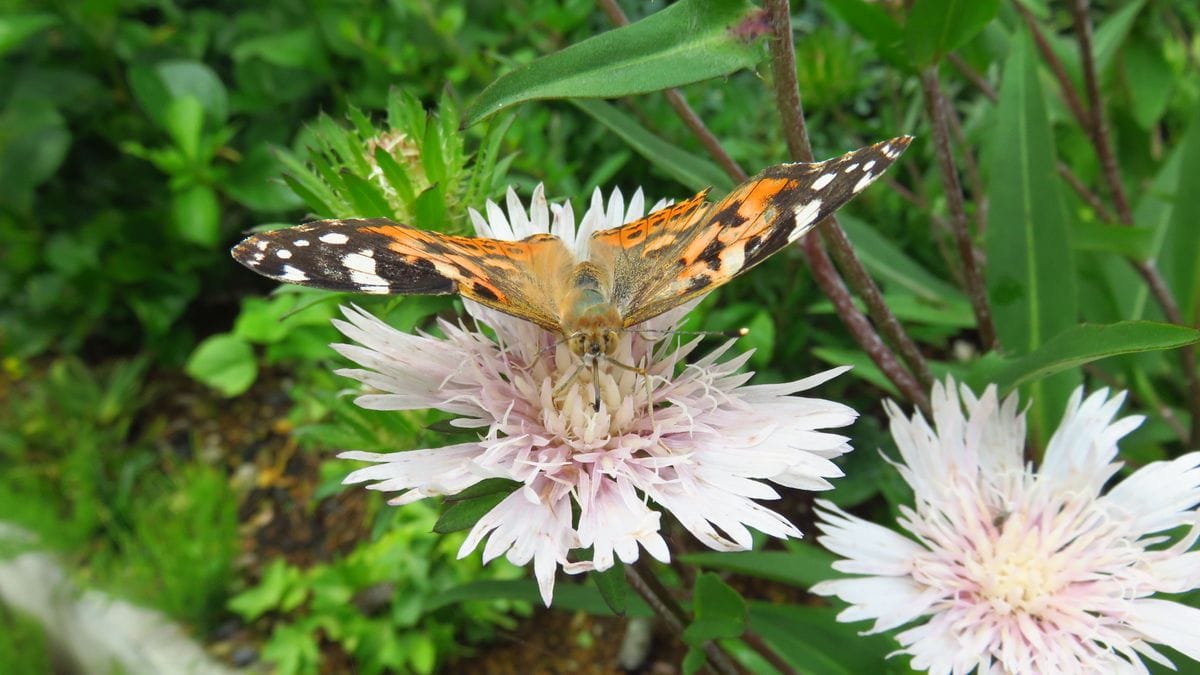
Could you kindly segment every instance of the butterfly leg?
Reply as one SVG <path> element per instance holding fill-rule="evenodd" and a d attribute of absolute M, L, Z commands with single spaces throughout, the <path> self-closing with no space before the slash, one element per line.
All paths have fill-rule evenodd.
<path fill-rule="evenodd" d="M 647 416 L 650 417 L 652 424 L 654 423 L 651 375 L 645 368 L 622 363 L 615 360 L 609 359 L 608 362 L 615 367 L 634 373 L 641 378 L 645 382 L 646 392 Z"/>

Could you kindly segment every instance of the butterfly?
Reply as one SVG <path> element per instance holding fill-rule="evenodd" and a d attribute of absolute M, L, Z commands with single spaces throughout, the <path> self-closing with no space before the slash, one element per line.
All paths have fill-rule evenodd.
<path fill-rule="evenodd" d="M 603 355 L 612 355 L 622 332 L 738 277 L 800 237 L 875 181 L 905 150 L 913 138 L 905 136 L 867 146 L 823 162 L 783 164 L 767 168 L 715 202 L 707 201 L 708 190 L 619 227 L 593 233 L 587 260 L 580 261 L 556 235 L 538 234 L 516 241 L 459 236 L 421 230 L 383 218 L 322 220 L 253 235 L 232 248 L 233 257 L 251 270 L 275 280 L 332 290 L 378 294 L 458 294 L 491 308 L 534 323 L 561 336 L 575 356 L 595 362 Z"/>

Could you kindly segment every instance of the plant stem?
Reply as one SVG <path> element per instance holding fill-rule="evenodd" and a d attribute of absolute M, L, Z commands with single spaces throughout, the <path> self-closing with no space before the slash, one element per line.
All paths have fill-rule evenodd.
<path fill-rule="evenodd" d="M 647 569 L 644 574 L 638 569 L 645 565 L 640 562 L 634 565 L 624 565 L 625 575 L 630 584 L 647 603 L 659 618 L 663 620 L 669 630 L 682 640 L 687 621 L 686 613 L 671 596 L 669 590 L 662 585 L 655 574 Z M 741 671 L 730 655 L 715 641 L 710 641 L 704 644 L 703 650 L 711 668 L 721 675 L 740 675 Z"/>
<path fill-rule="evenodd" d="M 930 387 L 933 380 L 926 361 L 885 302 L 878 287 L 862 265 L 836 218 L 828 217 L 819 227 L 834 257 L 857 294 L 862 298 L 873 320 L 892 347 L 898 351 L 920 383 L 918 389 Z M 767 0 L 765 4 L 774 37 L 769 43 L 777 107 L 782 118 L 784 135 L 792 158 L 801 161 L 813 160 L 797 79 L 789 0 Z M 914 404 L 925 397 L 914 398 L 910 393 L 911 387 L 899 380 L 902 374 L 911 381 L 890 350 L 885 347 L 881 353 L 873 356 L 883 360 L 880 365 L 884 372 Z M 842 312 L 844 308 L 853 308 L 853 304 L 841 303 L 831 296 L 843 321 L 852 332 L 865 329 L 871 335 L 854 333 L 865 349 L 867 340 L 880 338 L 869 323 L 858 324 L 851 315 Z M 804 246 L 812 264 L 812 247 Z"/>
<path fill-rule="evenodd" d="M 1113 202 L 1121 222 L 1129 224 L 1133 223 L 1132 211 L 1121 179 L 1113 150 L 1110 141 L 1104 105 L 1100 97 L 1098 81 L 1092 47 L 1092 28 L 1088 13 L 1088 0 L 1074 0 L 1071 5 L 1084 76 L 1085 87 L 1089 104 L 1088 115 L 1080 118 L 1089 134 L 1097 151 Z"/>
<path fill-rule="evenodd" d="M 691 107 L 678 89 L 672 88 L 663 91 L 669 103 L 683 122 L 697 138 L 708 153 L 729 176 L 739 183 L 747 179 L 748 175 L 726 151 L 721 144 Z M 608 16 L 611 22 L 618 27 L 628 25 L 628 18 L 614 0 L 597 0 L 600 7 Z"/>
<path fill-rule="evenodd" d="M 998 349 L 999 343 L 988 300 L 986 287 L 978 265 L 979 257 L 968 229 L 967 217 L 962 189 L 952 155 L 950 133 L 947 118 L 947 103 L 941 91 L 936 66 L 931 66 L 921 76 L 927 113 L 931 119 L 935 151 L 940 171 L 950 217 L 950 223 L 962 262 L 966 289 L 975 316 L 981 340 L 985 349 L 991 351 Z"/>
<path fill-rule="evenodd" d="M 1044 60 L 1050 68 L 1060 85 L 1061 92 L 1068 107 L 1076 118 L 1082 122 L 1087 119 L 1087 115 L 1064 66 L 1053 50 L 1049 42 L 1041 30 L 1036 19 L 1020 0 L 1013 0 L 1013 4 L 1021 15 L 1030 30 L 1038 49 Z"/>

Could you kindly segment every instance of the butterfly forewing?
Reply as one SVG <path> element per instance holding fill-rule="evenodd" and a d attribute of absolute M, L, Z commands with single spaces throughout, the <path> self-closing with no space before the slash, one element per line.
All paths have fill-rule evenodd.
<path fill-rule="evenodd" d="M 518 241 L 453 236 L 416 229 L 384 219 L 325 220 L 251 236 L 233 248 L 233 257 L 254 271 L 280 281 L 340 291 L 385 294 L 459 294 L 497 310 L 533 322 L 551 331 L 564 332 L 565 316 L 595 305 L 587 293 L 572 295 L 574 285 L 603 286 L 608 301 L 598 303 L 613 310 L 625 327 L 645 321 L 731 280 L 794 241 L 877 179 L 902 153 L 912 138 L 901 137 L 856 150 L 826 162 L 786 164 L 768 168 L 715 203 L 706 201 L 707 191 L 626 225 L 594 233 L 589 243 L 589 260 L 580 266 L 560 238 L 543 233 Z"/>
<path fill-rule="evenodd" d="M 798 239 L 877 179 L 906 149 L 912 138 L 904 136 L 865 147 L 824 162 L 783 164 L 769 168 L 742 184 L 715 205 L 703 202 L 703 193 L 683 204 L 677 218 L 656 219 L 661 211 L 622 227 L 595 233 L 591 249 L 592 260 L 611 260 L 627 283 L 614 285 L 613 297 L 626 327 L 640 323 L 733 279 Z"/>
<path fill-rule="evenodd" d="M 386 219 L 347 219 L 319 221 L 251 236 L 233 248 L 232 257 L 254 271 L 279 281 L 338 291 L 380 294 L 447 294 L 456 293 L 503 312 L 529 320 L 551 330 L 558 330 L 558 303 L 574 260 L 559 238 L 549 235 L 537 235 L 518 242 L 455 236 L 415 229 Z"/>

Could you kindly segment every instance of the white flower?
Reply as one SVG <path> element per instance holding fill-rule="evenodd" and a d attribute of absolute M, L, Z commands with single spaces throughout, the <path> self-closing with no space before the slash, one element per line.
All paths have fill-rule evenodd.
<path fill-rule="evenodd" d="M 1082 388 L 1075 391 L 1038 471 L 1024 464 L 1025 424 L 1014 395 L 1000 404 L 993 385 L 978 399 L 963 386 L 960 400 L 951 381 L 933 388 L 934 429 L 918 414 L 909 420 L 893 403 L 888 405 L 892 433 L 902 458 L 896 466 L 914 492 L 915 508 L 902 508 L 899 523 L 913 538 L 855 517 L 820 499 L 820 542 L 843 558 L 834 568 L 858 576 L 819 583 L 812 592 L 836 596 L 852 605 L 838 616 L 841 621 L 875 620 L 870 632 L 882 632 L 925 618 L 896 636 L 915 669 L 938 673 L 1147 673 L 1141 657 L 1170 665 L 1151 643 L 1165 644 L 1194 659 L 1200 659 L 1200 610 L 1153 596 L 1157 593 L 1179 593 L 1200 587 L 1200 552 L 1189 552 L 1199 533 L 1200 452 L 1146 465 L 1105 491 L 1104 487 L 1118 473 L 1117 442 L 1142 422 L 1140 415 L 1114 419 L 1124 397 L 1101 390 L 1084 399 Z"/>
<path fill-rule="evenodd" d="M 356 308 L 345 309 L 337 328 L 359 345 L 335 345 L 335 349 L 364 368 L 339 371 L 375 390 L 356 399 L 360 406 L 380 410 L 435 408 L 457 414 L 456 426 L 480 430 L 480 440 L 447 447 L 382 454 L 349 451 L 341 456 L 378 463 L 350 474 L 345 482 L 375 481 L 370 488 L 403 492 L 390 503 L 404 504 L 431 496 L 455 494 L 486 478 L 503 477 L 523 484 L 475 524 L 459 553 L 467 556 L 486 537 L 484 561 L 503 555 L 519 566 L 532 560 L 544 601 L 549 606 L 557 568 L 574 573 L 637 560 L 640 547 L 659 560 L 670 559 L 654 502 L 668 510 L 703 543 L 720 551 L 751 548 L 750 527 L 776 537 L 798 537 L 801 533 L 782 516 L 756 502 L 780 496 L 768 483 L 813 490 L 830 489 L 827 479 L 843 475 L 831 459 L 851 450 L 846 437 L 819 430 L 851 424 L 857 413 L 841 403 L 793 396 L 843 372 L 838 368 L 792 383 L 744 386 L 751 374 L 738 372 L 750 353 L 719 362 L 732 341 L 691 365 L 683 362 L 698 341 L 674 347 L 671 340 L 653 342 L 647 333 L 625 332 L 613 360 L 647 369 L 651 378 L 605 363 L 599 369 L 600 410 L 596 411 L 591 368 L 584 368 L 564 387 L 579 362 L 554 334 L 526 322 L 465 301 L 469 315 L 494 329 L 497 342 L 477 331 L 443 321 L 444 338 L 401 333 Z M 479 235 L 516 240 L 542 231 L 556 234 L 583 260 L 591 232 L 642 217 L 645 203 L 639 190 L 627 206 L 616 190 L 605 205 L 598 190 L 577 231 L 570 204 L 549 206 L 540 186 L 534 193 L 529 213 L 510 189 L 507 214 L 489 202 L 486 217 L 470 212 Z M 686 311 L 685 306 L 644 324 L 638 330 L 670 331 Z M 593 548 L 590 561 L 572 557 L 572 549 Z"/>

